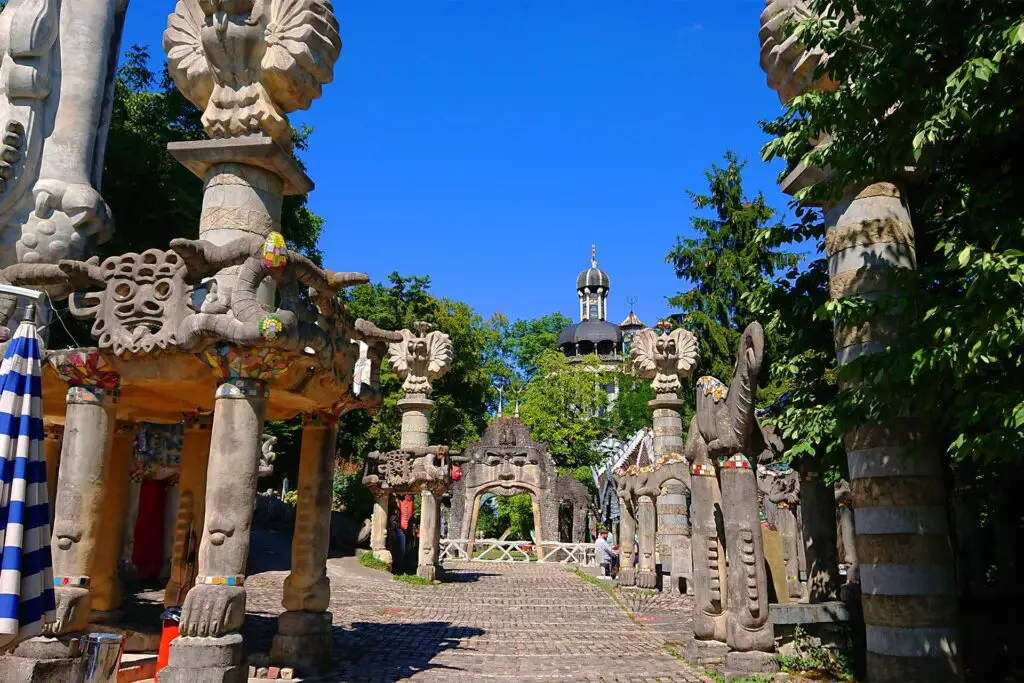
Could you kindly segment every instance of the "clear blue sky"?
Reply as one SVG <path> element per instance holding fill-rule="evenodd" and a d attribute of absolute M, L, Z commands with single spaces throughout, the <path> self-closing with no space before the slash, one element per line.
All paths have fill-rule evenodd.
<path fill-rule="evenodd" d="M 693 209 L 684 190 L 703 188 L 703 171 L 730 147 L 749 160 L 746 179 L 749 192 L 763 191 L 773 207 L 784 208 L 785 198 L 774 186 L 778 168 L 761 163 L 759 119 L 774 117 L 780 107 L 758 64 L 758 17 L 765 4 L 757 0 L 335 0 L 344 45 L 334 79 L 311 109 L 291 117 L 315 127 L 306 161 L 317 186 L 309 203 L 327 222 L 321 245 L 330 269 L 363 271 L 382 281 L 391 272 L 431 275 L 434 293 L 466 301 L 486 318 L 498 310 L 511 318 L 528 318 L 558 310 L 576 319 L 575 276 L 588 265 L 591 242 L 597 242 L 600 266 L 611 275 L 610 317 L 617 322 L 628 314 L 627 298 L 637 297 L 637 314 L 650 325 L 668 311 L 664 298 L 681 287 L 664 258 L 680 232 L 687 233 Z M 160 39 L 172 1 L 136 0 L 130 7 L 123 47 L 140 42 L 161 58 Z"/>

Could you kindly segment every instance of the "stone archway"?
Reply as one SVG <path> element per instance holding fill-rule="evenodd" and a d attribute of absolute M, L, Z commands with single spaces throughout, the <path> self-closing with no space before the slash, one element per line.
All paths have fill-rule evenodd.
<path fill-rule="evenodd" d="M 556 467 L 545 445 L 533 441 L 526 426 L 517 418 L 498 417 L 485 431 L 481 439 L 467 447 L 460 459 L 461 477 L 454 485 L 451 494 L 451 536 L 469 541 L 471 547 L 479 512 L 480 497 L 486 493 L 509 495 L 523 492 L 530 493 L 533 503 L 537 543 L 558 542 L 558 509 L 559 501 Z"/>

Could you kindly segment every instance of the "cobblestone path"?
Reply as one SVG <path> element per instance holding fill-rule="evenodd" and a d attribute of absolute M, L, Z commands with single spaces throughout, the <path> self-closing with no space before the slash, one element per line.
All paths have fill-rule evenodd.
<path fill-rule="evenodd" d="M 329 560 L 333 594 L 331 604 L 335 628 L 335 673 L 308 681 L 380 681 L 451 682 L 510 681 L 701 682 L 710 681 L 664 650 L 665 639 L 656 628 L 646 628 L 640 604 L 630 606 L 639 612 L 636 623 L 606 592 L 559 566 L 528 564 L 461 563 L 449 566 L 449 582 L 438 586 L 416 586 L 394 581 L 389 575 L 362 568 L 353 557 Z M 251 652 L 268 652 L 280 606 L 280 589 L 287 572 L 272 570 L 252 575 L 247 581 L 249 619 L 246 624 L 246 639 Z"/>

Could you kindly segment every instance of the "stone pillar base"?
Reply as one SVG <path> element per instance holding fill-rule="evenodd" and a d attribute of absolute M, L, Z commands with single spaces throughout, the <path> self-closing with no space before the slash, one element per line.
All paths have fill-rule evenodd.
<path fill-rule="evenodd" d="M 773 653 L 758 651 L 729 651 L 725 657 L 724 672 L 727 681 L 737 678 L 747 677 L 753 673 L 761 673 L 768 674 L 776 672 L 780 669 Z"/>
<path fill-rule="evenodd" d="M 431 564 L 422 564 L 417 566 L 417 575 L 420 577 L 429 581 L 436 581 L 441 579 L 443 575 L 443 570 L 435 565 Z"/>
<path fill-rule="evenodd" d="M 12 654 L 0 656 L 0 681 L 16 681 L 28 683 L 74 683 L 84 676 L 85 661 L 81 654 L 79 635 L 53 638 L 43 636 L 32 638 L 19 644 Z"/>
<path fill-rule="evenodd" d="M 620 586 L 631 586 L 635 585 L 636 573 L 632 567 L 628 569 L 621 569 L 617 577 L 617 580 Z"/>
<path fill-rule="evenodd" d="M 636 571 L 636 586 L 647 589 L 656 589 L 658 581 L 657 573 L 652 571 Z"/>
<path fill-rule="evenodd" d="M 203 637 L 179 637 L 171 643 L 168 666 L 159 673 L 159 683 L 248 683 L 248 670 L 244 662 L 244 649 L 242 636 L 238 632 L 215 638 Z"/>
<path fill-rule="evenodd" d="M 392 555 L 390 551 L 381 549 L 382 550 L 370 550 L 375 558 L 385 563 L 389 566 L 393 566 L 393 560 Z"/>
<path fill-rule="evenodd" d="M 290 666 L 303 675 L 322 673 L 330 668 L 333 648 L 332 631 L 332 616 L 330 612 L 312 612 L 286 611 L 278 617 L 278 632 L 273 639 L 270 654 L 271 661 L 276 665 Z"/>
<path fill-rule="evenodd" d="M 689 664 L 699 666 L 720 666 L 724 664 L 728 651 L 728 647 L 726 643 L 718 641 L 694 639 L 690 641 L 685 653 L 685 658 Z"/>

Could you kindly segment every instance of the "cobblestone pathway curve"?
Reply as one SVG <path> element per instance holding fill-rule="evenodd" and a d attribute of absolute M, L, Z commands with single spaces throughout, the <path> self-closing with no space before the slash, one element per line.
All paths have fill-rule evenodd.
<path fill-rule="evenodd" d="M 600 588 L 584 581 L 561 566 L 529 564 L 462 563 L 449 566 L 449 583 L 436 586 L 416 586 L 394 581 L 389 575 L 362 568 L 353 557 L 329 561 L 333 592 L 331 604 L 335 628 L 335 672 L 315 681 L 364 681 L 465 682 L 504 681 L 707 682 L 711 681 L 665 651 L 659 632 L 634 621 Z M 246 625 L 246 639 L 253 651 L 267 651 L 273 634 L 285 571 L 265 571 L 247 580 L 249 618 Z"/>

